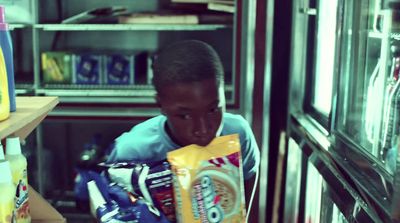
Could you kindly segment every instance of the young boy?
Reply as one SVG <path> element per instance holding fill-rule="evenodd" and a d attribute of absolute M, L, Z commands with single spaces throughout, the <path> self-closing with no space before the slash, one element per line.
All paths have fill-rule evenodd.
<path fill-rule="evenodd" d="M 156 92 L 156 100 L 161 110 L 162 115 L 157 116 L 137 125 L 130 131 L 123 134 L 115 140 L 115 148 L 109 158 L 109 162 L 132 160 L 155 161 L 166 159 L 167 152 L 192 144 L 197 144 L 204 147 L 217 136 L 238 133 L 240 137 L 244 178 L 248 181 L 253 181 L 255 174 L 258 170 L 260 153 L 251 129 L 247 121 L 241 116 L 225 112 L 225 100 L 223 88 L 223 81 L 224 73 L 221 61 L 214 49 L 206 43 L 195 40 L 188 40 L 172 44 L 159 54 L 154 63 L 153 69 L 153 82 Z M 246 188 L 247 192 L 253 188 Z"/>

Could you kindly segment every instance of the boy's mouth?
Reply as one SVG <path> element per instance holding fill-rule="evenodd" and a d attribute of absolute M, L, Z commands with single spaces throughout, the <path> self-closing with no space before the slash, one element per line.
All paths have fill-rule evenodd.
<path fill-rule="evenodd" d="M 202 138 L 197 138 L 196 141 L 195 139 L 193 143 L 198 145 L 201 146 L 206 146 L 211 142 L 213 138 L 209 137 L 204 137 Z"/>

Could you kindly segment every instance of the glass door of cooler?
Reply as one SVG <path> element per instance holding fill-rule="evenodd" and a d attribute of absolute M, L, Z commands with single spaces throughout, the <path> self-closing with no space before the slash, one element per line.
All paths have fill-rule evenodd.
<path fill-rule="evenodd" d="M 290 95 L 289 138 L 299 132 L 298 137 L 314 149 L 302 151 L 310 159 L 310 152 L 320 159 L 321 163 L 313 163 L 335 194 L 342 190 L 338 185 L 346 185 L 347 196 L 345 203 L 332 200 L 331 193 L 315 199 L 321 200 L 319 211 L 329 210 L 331 217 L 327 220 L 325 215 L 321 215 L 317 221 L 326 222 L 340 221 L 341 215 L 334 212 L 335 207 L 339 207 L 343 214 L 351 223 L 353 219 L 379 219 L 383 222 L 400 219 L 400 159 L 398 155 L 400 143 L 400 1 L 382 0 L 307 0 L 295 2 L 293 7 L 292 50 L 290 78 Z M 312 208 L 310 214 L 299 204 L 299 215 L 303 214 L 306 222 L 309 216 L 313 217 Z M 288 149 L 288 174 L 295 176 L 298 172 L 289 173 L 291 149 Z M 301 181 L 301 188 L 312 189 L 312 184 Z M 290 213 L 291 220 L 298 216 L 296 212 L 285 209 L 285 213 Z M 286 184 L 288 198 L 293 197 L 291 187 Z M 329 209 L 323 206 L 331 198 Z M 329 169 L 328 173 L 322 173 L 322 168 Z M 360 208 L 364 211 L 357 212 Z"/>
<path fill-rule="evenodd" d="M 391 211 L 394 207 L 396 194 L 399 189 L 395 185 L 399 176 L 396 161 L 398 157 L 398 148 L 400 144 L 400 5 L 399 1 L 377 0 L 355 0 L 351 1 L 343 1 L 342 14 L 342 24 L 340 38 L 339 71 L 336 102 L 334 111 L 333 132 L 334 144 L 332 152 L 346 174 L 350 176 L 356 188 L 368 204 L 375 207 L 378 215 L 395 217 Z"/>
<path fill-rule="evenodd" d="M 387 34 L 383 33 L 384 17 L 381 8 L 381 1 L 346 1 L 344 6 L 342 35 L 341 39 L 340 76 L 339 80 L 336 121 L 335 129 L 340 137 L 345 138 L 358 147 L 369 159 L 388 172 L 393 172 L 393 165 L 391 161 L 391 151 L 398 135 L 398 118 L 396 112 L 396 98 L 400 89 L 397 84 L 398 74 L 400 67 L 400 53 L 399 49 L 389 47 L 384 39 Z"/>

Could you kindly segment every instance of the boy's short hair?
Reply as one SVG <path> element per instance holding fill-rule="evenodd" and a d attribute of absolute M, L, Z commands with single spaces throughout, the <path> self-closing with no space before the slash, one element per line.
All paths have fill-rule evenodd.
<path fill-rule="evenodd" d="M 164 86 L 179 83 L 187 83 L 196 82 L 208 79 L 215 78 L 220 85 L 223 81 L 224 71 L 223 66 L 219 57 L 215 50 L 209 44 L 196 40 L 185 40 L 173 44 L 167 47 L 156 56 L 153 66 L 153 84 L 157 92 Z"/>

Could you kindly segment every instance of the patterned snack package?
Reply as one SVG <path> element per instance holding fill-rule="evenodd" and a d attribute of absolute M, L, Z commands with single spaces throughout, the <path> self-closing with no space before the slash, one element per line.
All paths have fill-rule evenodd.
<path fill-rule="evenodd" d="M 175 222 L 175 212 L 172 181 L 172 175 L 169 163 L 165 160 L 157 162 L 137 162 L 133 161 L 129 162 L 120 162 L 107 164 L 103 163 L 99 165 L 108 168 L 105 172 L 105 174 L 112 182 L 116 183 L 127 191 L 138 195 L 161 211 L 166 215 L 170 222 Z"/>
<path fill-rule="evenodd" d="M 238 134 L 216 137 L 210 144 L 204 147 L 196 145 L 190 145 L 177 150 L 172 151 L 167 154 L 167 158 L 170 163 L 174 179 L 174 192 L 176 204 L 176 215 L 178 222 L 184 223 L 189 222 L 214 223 L 218 222 L 240 223 L 245 222 L 245 206 L 244 187 L 240 146 Z"/>

